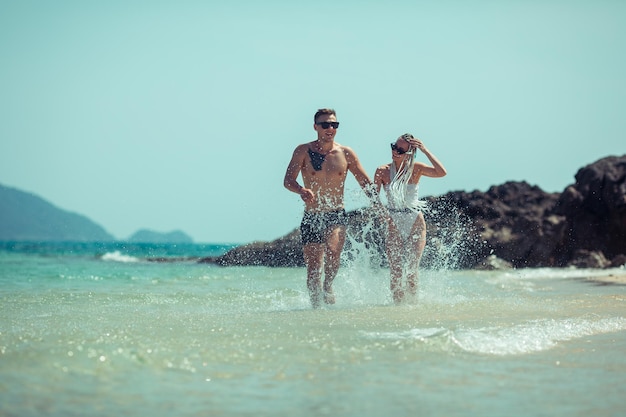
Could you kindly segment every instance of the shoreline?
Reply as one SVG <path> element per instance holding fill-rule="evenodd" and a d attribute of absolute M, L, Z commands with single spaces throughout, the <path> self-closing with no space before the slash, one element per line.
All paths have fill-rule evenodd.
<path fill-rule="evenodd" d="M 590 283 L 594 283 L 600 285 L 626 285 L 626 265 L 621 267 L 617 267 L 604 269 L 584 269 L 578 270 L 578 272 L 571 275 L 571 278 L 576 278 Z"/>
<path fill-rule="evenodd" d="M 586 281 L 604 285 L 626 285 L 626 271 L 617 271 L 601 275 L 595 276 L 590 276 L 586 277 Z"/>

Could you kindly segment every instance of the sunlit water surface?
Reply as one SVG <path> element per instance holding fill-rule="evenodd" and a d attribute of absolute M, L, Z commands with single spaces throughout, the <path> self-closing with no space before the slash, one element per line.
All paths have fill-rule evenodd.
<path fill-rule="evenodd" d="M 305 285 L 304 268 L 224 268 L 190 262 L 152 263 L 120 249 L 98 254 L 9 250 L 0 251 L 0 416 L 99 416 L 120 415 L 185 416 L 332 415 L 355 416 L 407 415 L 449 416 L 458 415 L 495 416 L 623 416 L 626 412 L 624 385 L 626 381 L 626 286 L 597 284 L 587 278 L 621 271 L 537 269 L 497 272 L 422 270 L 418 301 L 396 307 L 390 300 L 387 271 L 357 262 L 342 266 L 335 287 L 337 305 L 311 310 Z"/>

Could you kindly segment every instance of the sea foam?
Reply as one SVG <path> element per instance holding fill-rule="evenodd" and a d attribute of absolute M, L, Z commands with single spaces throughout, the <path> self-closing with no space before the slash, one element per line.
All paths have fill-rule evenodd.
<path fill-rule="evenodd" d="M 619 317 L 592 319 L 586 318 L 552 319 L 535 320 L 512 326 L 495 326 L 491 327 L 451 329 L 441 328 L 430 328 L 414 329 L 398 332 L 362 332 L 363 336 L 371 339 L 400 340 L 413 340 L 421 342 L 427 342 L 432 339 L 443 339 L 465 352 L 501 356 L 530 354 L 552 349 L 561 342 L 566 342 L 586 337 L 626 330 L 626 318 Z"/>
<path fill-rule="evenodd" d="M 135 262 L 139 262 L 139 258 L 123 254 L 121 252 L 116 250 L 112 252 L 108 252 L 103 255 L 102 255 L 101 259 L 105 261 L 110 261 L 128 263 Z"/>

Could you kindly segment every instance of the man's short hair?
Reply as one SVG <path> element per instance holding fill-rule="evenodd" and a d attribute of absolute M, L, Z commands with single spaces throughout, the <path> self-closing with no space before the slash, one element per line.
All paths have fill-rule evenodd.
<path fill-rule="evenodd" d="M 314 123 L 317 123 L 318 117 L 322 115 L 335 115 L 336 117 L 336 113 L 334 109 L 326 108 L 322 108 L 324 109 L 318 109 L 314 117 Z"/>

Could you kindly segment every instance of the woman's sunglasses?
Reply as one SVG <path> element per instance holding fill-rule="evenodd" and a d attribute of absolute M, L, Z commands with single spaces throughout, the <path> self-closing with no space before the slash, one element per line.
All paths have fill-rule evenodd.
<path fill-rule="evenodd" d="M 396 152 L 400 155 L 405 154 L 408 150 L 409 149 L 405 150 L 401 149 L 394 143 L 391 143 L 391 149 Z"/>
<path fill-rule="evenodd" d="M 327 129 L 332 126 L 335 130 L 336 129 L 339 127 L 339 122 L 318 122 L 320 123 L 315 123 L 320 126 L 324 129 Z"/>

